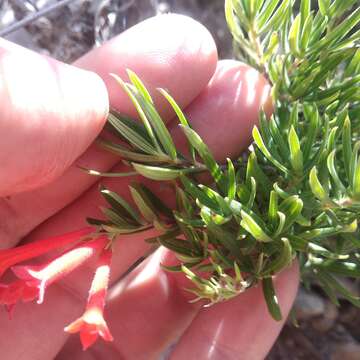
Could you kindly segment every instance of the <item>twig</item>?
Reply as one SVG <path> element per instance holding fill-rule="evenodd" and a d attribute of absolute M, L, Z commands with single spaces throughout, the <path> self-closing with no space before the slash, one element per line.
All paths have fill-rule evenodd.
<path fill-rule="evenodd" d="M 1 30 L 0 31 L 0 36 L 5 36 L 31 23 L 37 19 L 48 14 L 49 13 L 53 11 L 61 8 L 67 5 L 76 0 L 62 0 L 39 11 L 32 14 L 17 22 L 16 22 Z"/>

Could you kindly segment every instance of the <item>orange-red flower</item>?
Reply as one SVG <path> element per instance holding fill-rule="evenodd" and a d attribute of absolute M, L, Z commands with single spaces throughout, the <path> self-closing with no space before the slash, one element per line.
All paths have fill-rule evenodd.
<path fill-rule="evenodd" d="M 21 280 L 17 280 L 13 282 L 8 284 L 0 284 L 0 304 L 4 305 L 8 311 L 11 319 L 14 307 L 17 302 L 21 301 L 26 302 L 34 300 L 38 295 L 37 289 L 27 285 L 25 281 Z"/>
<path fill-rule="evenodd" d="M 16 303 L 20 301 L 27 302 L 38 298 L 38 304 L 43 302 L 46 288 L 56 281 L 61 279 L 96 255 L 101 254 L 91 286 L 86 309 L 82 317 L 70 324 L 65 330 L 71 333 L 80 332 L 80 338 L 84 349 L 93 344 L 99 336 L 108 341 L 112 342 L 113 338 L 108 328 L 103 316 L 105 301 L 109 279 L 111 258 L 112 252 L 108 250 L 109 240 L 107 236 L 99 233 L 97 238 L 91 241 L 91 235 L 95 229 L 86 228 L 79 231 L 21 246 L 12 249 L 0 250 L 0 276 L 10 268 L 17 278 L 15 281 L 5 284 L 0 284 L 0 303 L 6 307 L 10 314 Z M 60 255 L 41 265 L 16 265 L 19 263 L 40 256 L 53 250 L 70 247 Z"/>
<path fill-rule="evenodd" d="M 81 230 L 63 235 L 49 238 L 49 239 L 39 241 L 24 245 L 9 249 L 0 250 L 0 276 L 8 269 L 12 266 L 23 261 L 37 257 L 50 251 L 56 249 L 64 247 L 68 245 L 74 244 L 79 241 L 82 237 L 87 236 L 94 232 L 94 228 L 88 227 Z"/>
<path fill-rule="evenodd" d="M 27 286 L 38 289 L 38 302 L 39 304 L 43 302 L 45 291 L 47 287 L 54 282 L 64 277 L 77 268 L 97 253 L 101 251 L 106 245 L 108 240 L 106 236 L 102 236 L 94 240 L 90 241 L 75 247 L 49 262 L 45 264 L 32 266 L 26 265 L 12 267 L 12 270 L 18 278 L 25 281 Z"/>
<path fill-rule="evenodd" d="M 102 337 L 106 341 L 112 341 L 113 338 L 104 319 L 103 314 L 107 290 L 109 282 L 109 279 L 112 251 L 107 249 L 101 254 L 91 286 L 87 304 L 84 314 L 79 318 L 65 328 L 65 332 L 72 333 L 80 332 L 80 337 L 84 351 L 97 340 L 98 336 Z"/>

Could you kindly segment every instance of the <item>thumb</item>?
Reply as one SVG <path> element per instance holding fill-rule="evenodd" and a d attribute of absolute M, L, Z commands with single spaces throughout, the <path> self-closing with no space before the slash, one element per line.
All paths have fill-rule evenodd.
<path fill-rule="evenodd" d="M 0 129 L 0 196 L 5 196 L 24 191 L 30 190 L 49 183 L 63 173 L 74 161 L 81 154 L 85 151 L 101 130 L 104 124 L 108 110 L 108 97 L 106 88 L 99 76 L 94 73 L 76 68 L 37 54 L 4 40 L 0 38 L 0 98 L 1 106 Z"/>

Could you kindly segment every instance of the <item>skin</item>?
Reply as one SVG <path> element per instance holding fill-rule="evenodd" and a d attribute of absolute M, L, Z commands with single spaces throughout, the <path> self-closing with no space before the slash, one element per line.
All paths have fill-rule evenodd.
<path fill-rule="evenodd" d="M 101 47 L 90 52 L 70 66 L 25 50 L 4 40 L 0 40 L 0 96 L 2 105 L 0 155 L 0 248 L 7 248 L 85 227 L 85 216 L 100 216 L 98 207 L 104 204 L 98 191 L 98 178 L 89 176 L 79 170 L 78 165 L 105 171 L 112 169 L 123 170 L 119 159 L 100 150 L 92 143 L 104 126 L 109 104 L 122 112 L 136 117 L 134 109 L 125 95 L 108 74 L 112 72 L 126 79 L 125 68 L 132 68 L 149 88 L 178 145 L 185 145 L 171 109 L 157 91 L 157 87 L 166 88 L 185 111 L 194 127 L 208 144 L 218 160 L 237 155 L 249 144 L 252 127 L 262 106 L 271 111 L 268 101 L 268 85 L 263 77 L 247 66 L 235 61 L 218 61 L 214 41 L 206 29 L 192 19 L 177 15 L 168 15 L 147 20 L 123 33 Z M 183 277 L 163 272 L 158 263 L 173 263 L 173 259 L 166 249 L 160 248 L 126 277 L 121 276 L 147 249 L 144 239 L 148 234 L 125 236 L 116 243 L 112 270 L 111 285 L 105 317 L 115 339 L 111 344 L 100 341 L 86 352 L 82 352 L 78 336 L 70 336 L 62 331 L 66 325 L 82 314 L 93 269 L 92 262 L 76 271 L 62 282 L 51 286 L 46 293 L 44 304 L 19 304 L 11 321 L 4 312 L 0 314 L 0 349 L 4 360 L 30 359 L 34 360 L 97 359 L 156 359 L 173 344 L 170 359 L 263 359 L 273 344 L 284 323 L 271 320 L 259 288 L 255 288 L 230 301 L 208 308 L 188 302 L 189 296 L 183 289 L 187 284 Z M 288 314 L 298 286 L 298 270 L 296 264 L 276 277 L 275 282 L 284 319 Z M 133 179 L 101 179 L 101 182 L 130 201 L 128 185 Z M 172 202 L 170 190 L 161 184 L 149 184 L 165 201 Z"/>

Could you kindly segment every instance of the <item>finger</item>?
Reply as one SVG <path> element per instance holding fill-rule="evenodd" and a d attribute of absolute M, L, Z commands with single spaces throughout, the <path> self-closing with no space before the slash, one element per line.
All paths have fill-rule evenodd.
<path fill-rule="evenodd" d="M 58 351 L 64 344 L 64 337 L 61 336 L 64 328 L 64 323 L 70 323 L 83 310 L 83 306 L 76 297 L 70 296 L 64 288 L 54 287 L 51 293 L 47 294 L 44 305 L 42 306 L 32 303 L 21 304 L 15 308 L 13 318 L 10 320 L 5 308 L 0 309 L 1 323 L 1 334 L 0 338 L 1 358 L 3 360 L 25 359 L 38 360 L 46 360 L 53 359 Z M 69 359 L 77 359 L 71 357 Z"/>
<path fill-rule="evenodd" d="M 282 321 L 275 321 L 269 313 L 260 287 L 249 290 L 230 301 L 201 310 L 180 340 L 170 358 L 171 360 L 190 359 L 215 359 L 230 360 L 234 359 L 259 360 L 264 359 L 275 341 L 281 329 L 294 301 L 298 286 L 299 271 L 296 263 L 288 270 L 281 273 L 276 277 L 275 286 L 282 312 L 283 317 Z"/>
<path fill-rule="evenodd" d="M 252 70 L 247 66 L 235 61 L 220 61 L 214 76 L 210 83 L 194 102 L 189 106 L 186 112 L 191 120 L 192 126 L 202 133 L 204 142 L 208 144 L 208 139 L 212 140 L 211 149 L 216 157 L 221 159 L 227 154 L 238 155 L 249 143 L 252 125 L 257 122 L 259 110 L 266 98 L 263 94 L 269 94 L 267 84 L 261 76 L 257 76 L 257 84 L 254 80 L 251 85 L 246 85 L 247 73 Z M 28 240 L 33 240 L 80 228 L 86 225 L 85 216 L 98 218 L 103 216 L 98 207 L 106 205 L 99 192 L 98 186 L 95 186 L 70 206 L 55 216 L 48 222 L 37 229 Z M 113 266 L 113 271 L 117 278 L 140 256 L 148 250 L 148 244 L 142 240 L 146 234 L 142 233 L 132 236 L 123 236 L 116 246 L 115 251 L 116 259 Z M 102 184 L 115 191 L 128 201 L 132 201 L 128 188 L 131 182 L 135 180 L 149 185 L 156 194 L 164 201 L 171 206 L 174 199 L 173 187 L 165 182 L 155 183 L 140 177 L 103 179 Z M 178 125 L 174 122 L 171 126 L 171 130 L 179 143 L 183 141 L 182 135 L 178 131 Z M 216 127 L 224 129 L 221 137 L 218 138 L 218 144 L 214 141 L 212 133 Z M 248 95 L 247 90 L 255 91 L 255 97 L 251 103 L 247 101 Z M 121 166 L 115 171 L 125 171 Z M 231 99 L 240 93 L 235 101 Z M 185 144 L 181 143 L 179 147 L 185 147 Z M 231 80 L 235 75 L 236 81 Z M 218 105 L 212 105 L 218 101 Z"/>
<path fill-rule="evenodd" d="M 81 345 L 75 338 L 71 339 L 59 354 L 57 360 L 67 359 L 70 354 L 80 359 L 90 359 L 95 353 L 100 358 L 112 358 L 148 360 L 157 359 L 180 338 L 180 340 L 173 353 L 171 359 L 247 359 L 252 360 L 263 359 L 279 332 L 284 322 L 276 322 L 270 316 L 259 288 L 250 289 L 232 300 L 206 308 L 200 308 L 200 304 L 190 304 L 184 290 L 185 285 L 190 286 L 181 275 L 173 276 L 160 268 L 159 262 L 167 262 L 166 258 L 170 256 L 168 251 L 161 248 L 133 272 L 114 286 L 110 293 L 107 308 L 107 318 L 115 340 L 110 348 L 104 343 L 98 342 L 85 356 L 81 357 Z M 298 270 L 295 266 L 276 277 L 275 284 L 283 314 L 286 318 L 295 296 L 298 282 Z"/>
<path fill-rule="evenodd" d="M 185 282 L 179 281 L 160 267 L 160 263 L 166 258 L 168 251 L 160 247 L 158 250 L 130 274 L 114 286 L 109 293 L 106 312 L 107 321 L 115 340 L 110 347 L 106 343 L 99 342 L 89 350 L 84 359 L 88 359 L 95 354 L 101 359 L 113 358 L 146 360 L 159 359 L 160 355 L 174 340 L 179 337 L 190 324 L 199 309 L 199 304 L 192 305 L 185 299 L 182 286 Z M 71 353 L 74 358 L 80 358 L 82 350 L 78 339 L 72 338 L 58 355 L 57 360 L 68 359 Z"/>
<path fill-rule="evenodd" d="M 98 189 L 95 187 L 78 200 L 55 216 L 36 230 L 27 240 L 33 240 L 65 232 L 84 225 L 84 220 L 85 216 L 98 216 L 97 207 L 100 203 Z M 114 280 L 120 276 L 127 268 L 129 264 L 136 260 L 139 255 L 144 253 L 145 247 L 143 239 L 144 234 L 135 236 L 123 237 L 116 242 L 112 271 Z M 80 297 L 85 298 L 87 289 L 86 289 L 88 282 L 83 280 L 89 271 L 85 272 L 85 276 L 83 272 L 78 275 L 67 278 L 65 287 L 69 288 Z M 217 81 L 223 81 L 228 83 L 229 87 L 224 96 L 231 96 L 232 92 L 236 92 L 237 82 L 227 82 L 226 73 L 227 64 L 220 63 L 218 71 L 222 68 L 224 74 L 211 84 L 216 90 Z M 116 189 L 123 197 L 128 197 L 128 191 L 125 185 L 122 181 L 117 180 L 116 184 Z M 232 115 L 234 119 L 238 119 L 238 115 L 242 110 L 242 102 L 233 103 Z M 238 125 L 239 128 L 243 127 L 243 121 L 256 121 L 258 108 L 254 108 L 255 114 L 248 119 L 244 118 L 239 119 Z M 221 117 L 222 110 L 220 106 L 214 113 L 208 113 L 208 117 L 213 117 L 213 124 Z M 208 91 L 208 105 L 213 101 L 212 96 L 212 92 Z M 45 318 L 41 317 L 38 320 L 37 326 L 45 322 Z M 57 318 L 52 321 L 63 322 L 59 313 Z M 166 192 L 162 185 L 157 190 Z M 207 102 L 203 99 L 205 113 Z M 58 335 L 63 337 L 64 342 L 66 338 L 66 334 Z M 14 321 L 21 321 L 21 319 L 15 317 Z M 56 302 L 47 306 L 56 306 Z M 194 116 L 191 121 L 196 122 Z M 5 329 L 1 329 L 0 333 L 5 331 Z M 223 103 L 227 106 L 225 99 Z M 231 71 L 233 66 L 229 66 Z M 191 111 L 189 111 L 189 116 L 191 116 Z M 241 75 L 238 80 L 241 81 Z M 166 197 L 165 193 L 162 197 Z M 34 337 L 36 333 L 34 329 Z M 218 96 L 223 96 L 219 93 Z M 232 113 L 228 112 L 229 116 Z M 216 154 L 216 147 L 214 151 Z"/>
<path fill-rule="evenodd" d="M 202 25 L 187 17 L 175 15 L 168 15 L 150 19 L 121 34 L 109 43 L 91 52 L 79 60 L 75 65 L 96 71 L 103 77 L 110 93 L 110 101 L 112 106 L 125 113 L 132 113 L 133 107 L 125 98 L 121 90 L 116 84 L 114 80 L 109 78 L 108 73 L 123 73 L 126 67 L 133 69 L 148 83 L 165 88 L 169 88 L 182 106 L 185 106 L 195 98 L 207 84 L 215 69 L 217 57 L 215 44 L 210 34 Z M 95 147 L 91 147 L 62 177 L 49 185 L 36 191 L 20 194 L 9 199 L 0 199 L 0 235 L 2 247 L 9 247 L 14 245 L 25 235 L 35 227 L 79 196 L 98 179 L 90 176 L 79 170 L 78 165 L 89 168 L 93 167 L 103 172 L 109 169 L 119 160 L 112 155 L 104 152 Z M 160 98 L 160 94 L 155 91 L 154 96 L 156 101 Z M 164 118 L 169 119 L 169 111 L 165 111 Z M 146 44 L 142 41 L 141 36 L 146 37 Z M 84 98 L 83 103 L 90 101 Z"/>
<path fill-rule="evenodd" d="M 108 106 L 108 98 L 106 89 L 103 82 L 98 75 L 87 71 L 81 70 L 42 56 L 4 40 L 0 40 L 0 95 L 2 106 L 2 114 L 0 122 L 0 132 L 2 136 L 0 147 L 0 196 L 5 196 L 36 188 L 50 182 L 63 173 L 73 162 L 86 149 L 99 133 L 105 122 Z"/>
<path fill-rule="evenodd" d="M 166 100 L 155 89 L 159 87 L 164 87 L 171 93 L 178 97 L 179 105 L 185 107 L 195 98 L 209 81 L 214 72 L 217 59 L 216 47 L 210 34 L 203 25 L 185 16 L 172 14 L 150 18 L 124 32 L 120 37 L 110 41 L 98 49 L 94 50 L 79 60 L 75 64 L 84 68 L 95 71 L 106 81 L 112 106 L 133 117 L 137 117 L 136 110 L 125 93 L 119 90 L 119 86 L 108 73 L 114 73 L 123 78 L 127 78 L 126 69 L 130 69 L 138 74 L 153 96 L 161 115 L 168 119 L 172 111 Z M 106 66 L 102 63 L 106 61 Z"/>
<path fill-rule="evenodd" d="M 191 126 L 202 138 L 214 153 L 218 161 L 224 161 L 226 157 L 235 158 L 249 145 L 254 124 L 258 124 L 259 111 L 262 107 L 269 115 L 272 110 L 270 91 L 270 86 L 266 79 L 256 70 L 243 63 L 233 60 L 223 60 L 218 62 L 216 71 L 209 84 L 196 100 L 186 110 Z M 182 149 L 186 149 L 186 139 L 176 122 L 172 126 L 174 139 Z"/>

